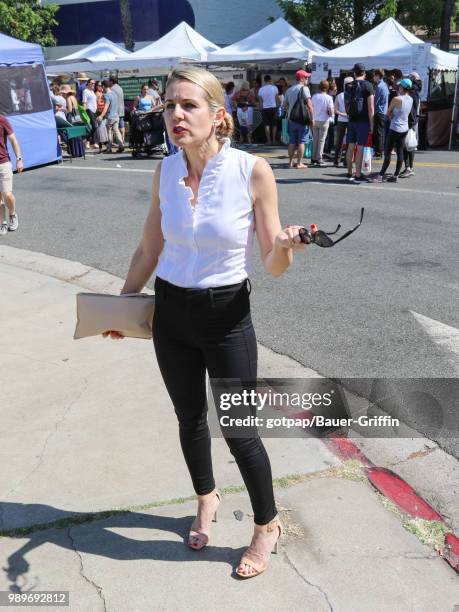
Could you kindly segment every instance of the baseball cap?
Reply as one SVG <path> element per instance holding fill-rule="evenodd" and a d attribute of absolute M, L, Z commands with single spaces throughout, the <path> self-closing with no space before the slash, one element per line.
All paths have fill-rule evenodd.
<path fill-rule="evenodd" d="M 311 73 L 305 71 L 300 69 L 301 70 L 296 71 L 295 76 L 297 79 L 310 77 L 311 75 Z"/>
<path fill-rule="evenodd" d="M 363 63 L 356 63 L 353 68 L 353 72 L 360 72 L 365 71 L 365 67 Z"/>
<path fill-rule="evenodd" d="M 344 82 L 344 86 L 345 86 L 350 83 L 354 81 L 354 78 L 350 76 L 346 77 L 345 76 Z"/>
<path fill-rule="evenodd" d="M 398 85 L 405 89 L 411 89 L 412 87 L 412 81 L 408 78 L 404 78 L 399 81 L 398 80 Z"/>

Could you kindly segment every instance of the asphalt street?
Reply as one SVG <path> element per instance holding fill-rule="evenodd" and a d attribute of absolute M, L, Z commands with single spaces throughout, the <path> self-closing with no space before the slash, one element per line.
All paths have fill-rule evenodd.
<path fill-rule="evenodd" d="M 327 168 L 287 169 L 285 156 L 277 150 L 265 149 L 257 152 L 268 158 L 276 175 L 282 223 L 315 224 L 320 228 L 331 231 L 340 222 L 344 230 L 358 223 L 361 206 L 365 207 L 364 222 L 355 234 L 332 249 L 321 249 L 313 245 L 297 255 L 293 266 L 279 279 L 272 278 L 263 269 L 256 250 L 252 280 L 252 304 L 254 324 L 261 343 L 329 377 L 438 378 L 456 377 L 459 371 L 457 358 L 458 314 L 459 152 L 418 152 L 416 176 L 391 184 L 350 184 L 345 181 L 345 169 Z M 92 155 L 80 160 L 30 171 L 14 178 L 21 229 L 1 239 L 3 244 L 78 261 L 122 277 L 126 275 L 148 209 L 153 171 L 159 160 L 135 160 L 124 154 Z"/>

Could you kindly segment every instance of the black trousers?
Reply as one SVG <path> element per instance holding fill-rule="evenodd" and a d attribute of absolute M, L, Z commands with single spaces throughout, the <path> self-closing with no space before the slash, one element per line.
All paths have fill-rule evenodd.
<path fill-rule="evenodd" d="M 391 153 L 394 147 L 395 148 L 397 155 L 396 169 L 394 175 L 398 176 L 400 172 L 404 158 L 405 139 L 408 132 L 407 131 L 402 133 L 390 129 L 388 139 L 386 145 L 384 162 L 380 172 L 381 175 L 384 175 L 391 161 Z"/>
<path fill-rule="evenodd" d="M 257 345 L 250 312 L 248 281 L 234 285 L 209 289 L 184 289 L 157 277 L 155 283 L 156 300 L 153 327 L 153 338 L 158 364 L 178 419 L 180 444 L 197 495 L 205 495 L 215 488 L 212 466 L 210 429 L 207 422 L 206 369 L 210 378 L 229 378 L 255 381 L 257 374 Z M 264 526 L 277 515 L 274 498 L 270 461 L 261 439 L 257 436 L 248 438 L 225 438 L 231 453 L 234 457 L 248 491 L 254 513 L 254 523 Z"/>
<path fill-rule="evenodd" d="M 386 148 L 384 147 L 385 141 L 385 115 L 382 113 L 375 113 L 374 117 L 373 138 L 373 145 L 375 154 L 382 154 Z"/>
<path fill-rule="evenodd" d="M 337 122 L 335 128 L 335 146 L 334 163 L 338 163 L 341 155 L 341 151 L 343 142 L 347 129 L 347 122 Z"/>

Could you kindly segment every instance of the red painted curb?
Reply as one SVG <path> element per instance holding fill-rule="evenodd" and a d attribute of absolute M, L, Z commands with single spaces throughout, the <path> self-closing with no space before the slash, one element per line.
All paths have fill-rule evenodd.
<path fill-rule="evenodd" d="M 441 553 L 440 553 L 449 564 L 459 573 L 459 539 L 452 533 L 447 533 L 445 537 L 445 547 Z"/>
<path fill-rule="evenodd" d="M 345 437 L 331 437 L 329 438 L 321 438 L 322 442 L 337 456 L 343 460 L 358 460 L 364 466 L 370 467 L 375 466 L 351 440 Z"/>
<path fill-rule="evenodd" d="M 389 469 L 380 467 L 366 467 L 365 471 L 370 481 L 375 487 L 379 491 L 386 497 L 392 501 L 401 511 L 416 518 L 420 518 L 431 521 L 437 521 L 444 522 L 442 517 L 425 501 L 419 496 L 409 484 Z"/>
<path fill-rule="evenodd" d="M 415 492 L 413 488 L 400 477 L 389 469 L 376 466 L 366 457 L 354 442 L 347 438 L 346 434 L 338 435 L 334 433 L 334 437 L 320 438 L 330 451 L 342 460 L 357 459 L 363 466 L 365 472 L 373 486 L 396 505 L 401 511 L 414 517 L 446 523 L 442 516 Z M 459 538 L 449 531 L 445 537 L 444 549 L 439 553 L 459 574 Z"/>

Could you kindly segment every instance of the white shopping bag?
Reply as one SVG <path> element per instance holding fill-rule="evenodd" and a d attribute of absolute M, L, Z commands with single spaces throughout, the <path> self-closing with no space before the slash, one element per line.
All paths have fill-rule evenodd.
<path fill-rule="evenodd" d="M 371 173 L 372 161 L 372 157 L 373 151 L 372 147 L 365 146 L 363 150 L 362 169 L 362 174 L 367 175 Z"/>
<path fill-rule="evenodd" d="M 409 129 L 407 135 L 405 139 L 405 148 L 408 150 L 412 150 L 416 149 L 418 143 L 416 133 L 413 129 Z"/>

